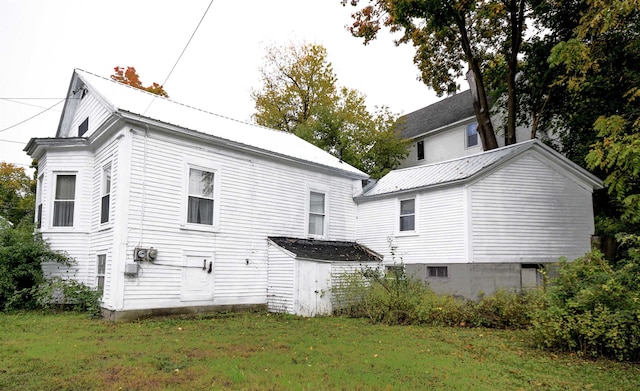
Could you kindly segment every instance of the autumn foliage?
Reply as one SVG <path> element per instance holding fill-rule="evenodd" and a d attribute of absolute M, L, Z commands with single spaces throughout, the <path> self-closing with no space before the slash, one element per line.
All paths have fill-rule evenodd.
<path fill-rule="evenodd" d="M 112 80 L 114 80 L 151 93 L 168 98 L 169 96 L 162 86 L 157 83 L 153 82 L 149 87 L 144 87 L 134 67 L 127 67 L 126 70 L 123 67 L 117 66 L 114 69 L 114 74 L 110 76 Z"/>

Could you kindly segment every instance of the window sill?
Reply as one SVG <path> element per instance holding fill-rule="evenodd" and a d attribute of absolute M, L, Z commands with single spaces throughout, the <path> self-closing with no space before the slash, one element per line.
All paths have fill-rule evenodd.
<path fill-rule="evenodd" d="M 181 230 L 188 231 L 207 232 L 211 233 L 215 233 L 219 231 L 219 227 L 218 227 L 214 225 L 206 225 L 186 224 L 182 224 L 180 227 Z"/>
<path fill-rule="evenodd" d="M 396 232 L 395 236 L 398 237 L 404 237 L 419 236 L 419 232 L 414 230 L 415 231 L 400 231 Z"/>

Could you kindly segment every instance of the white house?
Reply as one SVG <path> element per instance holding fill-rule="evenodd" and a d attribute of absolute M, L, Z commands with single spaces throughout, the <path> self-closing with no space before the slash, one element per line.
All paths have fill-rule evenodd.
<path fill-rule="evenodd" d="M 385 256 L 386 265 L 404 264 L 408 272 L 428 282 L 435 291 L 474 298 L 481 293 L 490 294 L 499 289 L 518 290 L 539 284 L 538 270 L 546 264 L 557 262 L 561 256 L 573 260 L 590 250 L 590 238 L 594 231 L 592 191 L 602 187 L 602 181 L 536 139 L 506 147 L 451 160 L 392 171 L 356 199 L 358 206 L 357 241 Z"/>
<path fill-rule="evenodd" d="M 400 168 L 410 167 L 438 162 L 475 154 L 483 151 L 481 141 L 477 132 L 477 122 L 474 112 L 470 89 L 450 96 L 435 103 L 410 113 L 402 117 L 400 124 L 400 132 L 402 137 L 411 141 L 409 153 L 401 164 Z M 516 137 L 518 141 L 524 141 L 530 139 L 530 129 L 519 125 L 516 129 Z M 491 116 L 495 128 L 503 119 L 503 115 L 499 113 Z M 497 136 L 498 146 L 504 146 L 504 137 Z"/>
<path fill-rule="evenodd" d="M 38 163 L 37 224 L 53 249 L 67 252 L 77 262 L 71 269 L 46 264 L 47 274 L 71 277 L 103 291 L 102 303 L 105 315 L 113 320 L 187 310 L 192 312 L 227 307 L 266 305 L 270 290 L 268 275 L 270 236 L 355 242 L 357 207 L 352 196 L 362 191 L 362 180 L 369 176 L 292 134 L 243 123 L 190 107 L 77 69 L 73 74 L 66 102 L 55 138 L 31 139 L 25 149 Z"/>
<path fill-rule="evenodd" d="M 602 186 L 599 180 L 537 141 L 532 141 L 484 153 L 458 158 L 480 150 L 451 148 L 453 160 L 428 164 L 434 152 L 425 149 L 422 163 L 414 167 L 392 171 L 371 188 L 362 185 L 369 176 L 294 135 L 240 122 L 178 103 L 77 69 L 73 74 L 56 137 L 31 139 L 24 150 L 38 162 L 36 223 L 54 250 L 63 250 L 77 262 L 69 268 L 53 264 L 45 265 L 46 274 L 72 278 L 101 290 L 103 313 L 112 320 L 153 315 L 258 306 L 299 315 L 329 314 L 337 304 L 330 293 L 339 283 L 339 276 L 365 266 L 404 264 L 409 272 L 427 280 L 434 289 L 469 297 L 501 287 L 518 289 L 535 282 L 537 265 L 579 256 L 589 250 L 589 239 L 593 231 L 592 190 Z M 434 130 L 417 136 L 436 140 L 442 135 L 459 133 L 454 126 L 449 130 Z"/>

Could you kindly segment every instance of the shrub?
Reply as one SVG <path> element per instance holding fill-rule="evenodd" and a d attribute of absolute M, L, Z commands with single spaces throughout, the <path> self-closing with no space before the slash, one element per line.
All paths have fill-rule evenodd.
<path fill-rule="evenodd" d="M 615 358 L 619 360 L 640 360 L 640 284 L 638 277 L 640 273 L 640 264 L 635 260 L 626 260 L 617 270 L 611 267 L 600 252 L 594 251 L 572 262 L 562 261 L 557 278 L 553 280 L 545 298 L 547 307 L 537 311 L 533 321 L 533 329 L 534 341 L 541 347 L 575 352 L 582 356 Z"/>
<path fill-rule="evenodd" d="M 70 310 L 78 312 L 86 312 L 90 315 L 95 317 L 100 316 L 100 300 L 102 293 L 99 291 L 73 279 L 64 279 L 57 277 L 48 279 L 33 289 L 36 300 L 40 308 L 50 308 L 66 310 Z"/>
<path fill-rule="evenodd" d="M 33 289 L 44 281 L 41 264 L 45 262 L 57 262 L 69 265 L 69 260 L 63 255 L 50 249 L 48 245 L 39 234 L 34 234 L 33 225 L 23 223 L 14 228 L 6 227 L 0 230 L 0 310 L 23 309 L 37 308 L 38 304 L 33 295 Z"/>
<path fill-rule="evenodd" d="M 440 295 L 435 293 L 424 283 L 406 275 L 402 267 L 390 269 L 385 276 L 379 269 L 360 271 L 352 276 L 345 277 L 344 280 L 354 282 L 350 289 L 342 289 L 343 295 L 349 296 L 340 300 L 351 303 L 342 313 L 356 317 L 367 317 L 374 323 L 397 324 L 417 324 L 474 327 L 509 328 L 525 328 L 530 325 L 532 314 L 543 305 L 540 291 L 536 290 L 520 294 L 500 292 L 493 296 L 484 297 L 478 302 L 457 298 L 450 295 Z"/>

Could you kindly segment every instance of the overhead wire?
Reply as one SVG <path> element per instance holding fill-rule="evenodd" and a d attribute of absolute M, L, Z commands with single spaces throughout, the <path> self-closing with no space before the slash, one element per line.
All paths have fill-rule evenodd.
<path fill-rule="evenodd" d="M 65 101 L 68 98 L 64 98 L 62 99 L 51 106 L 46 108 L 42 111 L 28 118 L 3 129 L 0 129 L 0 133 L 13 128 L 22 124 L 30 120 L 35 118 L 44 113 L 52 109 L 59 104 Z"/>
<path fill-rule="evenodd" d="M 161 86 L 165 86 L 170 77 L 186 51 L 190 43 L 194 37 L 199 28 L 207 14 L 210 8 L 214 1 L 215 0 L 211 0 L 197 25 L 174 64 Z M 156 96 L 155 95 L 149 104 L 142 114 L 144 115 L 149 109 L 155 100 Z"/>

